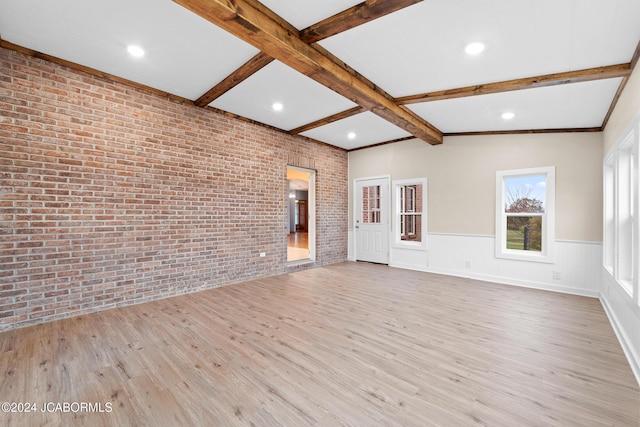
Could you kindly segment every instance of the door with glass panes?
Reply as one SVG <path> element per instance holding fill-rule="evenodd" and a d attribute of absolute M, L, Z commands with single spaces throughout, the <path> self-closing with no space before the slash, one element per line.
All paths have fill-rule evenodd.
<path fill-rule="evenodd" d="M 389 178 L 378 178 L 376 179 L 357 180 L 355 187 L 355 221 L 354 228 L 356 243 L 356 260 L 379 263 L 388 264 L 389 248 Z"/>

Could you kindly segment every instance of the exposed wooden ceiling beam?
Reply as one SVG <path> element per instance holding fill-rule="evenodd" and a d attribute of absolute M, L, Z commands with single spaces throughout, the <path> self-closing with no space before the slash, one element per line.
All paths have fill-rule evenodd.
<path fill-rule="evenodd" d="M 579 133 L 598 132 L 602 131 L 602 127 L 590 127 L 588 128 L 559 128 L 537 129 L 510 130 L 490 131 L 480 131 L 458 132 L 444 133 L 444 136 L 469 136 L 492 135 L 503 135 L 526 134 L 537 134 L 560 133 Z"/>
<path fill-rule="evenodd" d="M 406 7 L 424 0 L 368 0 L 362 3 L 315 24 L 299 32 L 301 39 L 309 44 L 342 32 Z M 271 57 L 261 52 L 214 87 L 195 101 L 195 105 L 204 107 L 273 61 Z M 293 33 L 298 30 L 293 26 L 269 9 L 263 6 L 256 0 L 246 0 L 248 4 L 257 9 L 261 9 L 265 14 Z"/>
<path fill-rule="evenodd" d="M 640 41 L 639 41 L 634 52 L 634 55 L 632 56 L 631 65 L 631 69 L 632 71 L 636 68 L 635 67 L 640 60 Z"/>
<path fill-rule="evenodd" d="M 373 144 L 355 148 L 346 150 L 349 152 L 356 151 L 364 149 L 376 147 L 384 145 L 392 144 L 398 142 L 399 142 L 416 139 L 412 136 L 410 137 L 403 137 L 391 140 L 381 142 Z"/>
<path fill-rule="evenodd" d="M 203 107 L 209 104 L 214 100 L 254 74 L 258 71 L 263 68 L 275 59 L 261 52 L 260 52 L 246 63 L 199 98 L 194 102 L 198 106 Z"/>
<path fill-rule="evenodd" d="M 332 36 L 358 26 L 369 21 L 373 20 L 422 1 L 424 0 L 368 0 L 359 4 L 308 27 L 300 32 L 300 38 L 306 43 L 310 44 Z"/>
<path fill-rule="evenodd" d="M 260 9 L 255 8 L 244 0 L 172 0 L 239 38 L 251 44 L 265 53 L 303 74 L 311 78 L 408 132 L 412 135 L 431 144 L 442 144 L 442 133 L 410 110 L 398 105 L 392 100 L 380 94 L 368 81 L 359 78 L 341 64 L 336 62 L 302 40 L 297 33 L 293 34 Z"/>
<path fill-rule="evenodd" d="M 259 11 L 265 15 L 269 18 L 276 22 L 281 26 L 288 31 L 292 33 L 299 33 L 299 30 L 279 15 L 274 12 L 263 4 L 260 0 L 242 0 L 245 4 L 250 6 Z M 229 0 L 229 3 L 235 3 L 235 0 Z"/>
<path fill-rule="evenodd" d="M 222 95 L 266 66 L 275 59 L 262 52 L 260 52 L 247 62 L 195 101 L 195 104 L 202 107 L 206 106 Z M 288 31 L 293 33 L 297 33 L 298 29 L 266 7 L 261 4 L 258 0 L 244 0 L 251 6 L 262 11 L 266 15 Z"/>
<path fill-rule="evenodd" d="M 326 117 L 311 123 L 309 123 L 289 131 L 290 134 L 299 134 L 306 131 L 340 120 L 368 111 L 362 107 L 358 106 L 348 110 Z"/>
<path fill-rule="evenodd" d="M 604 79 L 629 76 L 631 72 L 631 67 L 629 63 L 593 68 L 575 71 L 551 74 L 493 83 L 477 85 L 408 96 L 396 98 L 397 103 L 403 105 L 458 98 L 527 89 L 582 82 Z"/>
<path fill-rule="evenodd" d="M 606 126 L 608 122 L 627 83 L 631 74 L 635 68 L 637 64 L 640 59 L 640 42 L 638 42 L 630 63 L 630 70 L 629 75 L 625 76 L 622 80 L 614 97 L 611 103 L 608 111 L 603 120 L 602 127 L 603 131 Z"/>

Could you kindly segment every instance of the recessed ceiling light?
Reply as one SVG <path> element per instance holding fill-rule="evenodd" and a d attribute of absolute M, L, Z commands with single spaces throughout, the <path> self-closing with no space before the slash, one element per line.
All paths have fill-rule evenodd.
<path fill-rule="evenodd" d="M 356 138 L 356 134 L 353 132 L 349 132 L 347 136 L 350 140 L 351 138 L 351 140 Z"/>
<path fill-rule="evenodd" d="M 478 42 L 474 42 L 467 45 L 465 48 L 466 53 L 470 55 L 476 55 L 480 53 L 485 49 L 485 45 L 482 43 Z"/>
<path fill-rule="evenodd" d="M 272 104 L 272 107 L 274 111 L 279 111 L 283 110 L 283 104 L 279 102 L 276 102 Z"/>
<path fill-rule="evenodd" d="M 140 47 L 135 45 L 130 45 L 126 47 L 129 54 L 135 57 L 142 57 L 145 55 L 145 51 Z"/>
<path fill-rule="evenodd" d="M 515 116 L 516 115 L 512 112 L 504 112 L 501 117 L 506 120 L 509 120 L 514 118 Z"/>

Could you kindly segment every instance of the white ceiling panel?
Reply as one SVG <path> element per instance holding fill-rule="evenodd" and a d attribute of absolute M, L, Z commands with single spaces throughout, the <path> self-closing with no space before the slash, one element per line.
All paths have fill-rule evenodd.
<path fill-rule="evenodd" d="M 616 78 L 596 81 L 509 92 L 408 105 L 410 109 L 445 133 L 542 129 L 588 128 L 601 126 L 610 104 L 622 79 Z M 507 111 L 516 114 L 512 120 L 505 120 L 500 116 Z"/>
<path fill-rule="evenodd" d="M 352 149 L 410 136 L 409 133 L 370 112 L 365 112 L 302 133 L 302 135 L 318 140 L 346 149 Z M 353 132 L 356 138 L 350 139 L 348 135 Z"/>
<path fill-rule="evenodd" d="M 428 0 L 324 40 L 320 44 L 395 97 L 546 74 L 629 62 L 640 37 L 640 0 L 524 0 L 518 1 L 504 0 L 471 1 L 465 0 Z M 469 42 L 483 42 L 487 47 L 481 54 L 473 57 L 466 54 L 463 49 Z"/>
<path fill-rule="evenodd" d="M 280 0 L 262 0 L 261 3 L 283 18 L 299 30 L 304 29 L 314 24 L 345 10 L 362 2 L 362 0 L 306 0 L 302 1 Z"/>
<path fill-rule="evenodd" d="M 161 90 L 192 100 L 196 99 L 257 53 L 258 50 L 169 0 L 111 0 L 107 1 L 61 0 L 50 1 L 34 0 L 1 0 L 0 5 L 0 35 L 6 41 Z M 134 43 L 145 49 L 146 55 L 142 58 L 133 58 L 127 53 L 126 46 Z"/>
<path fill-rule="evenodd" d="M 631 62 L 640 38 L 640 0 L 426 0 L 377 18 L 318 43 L 372 82 L 372 86 L 397 98 L 442 90 Z M 0 36 L 2 40 L 191 100 L 198 99 L 258 53 L 257 49 L 170 0 L 0 0 Z M 407 106 L 444 133 L 600 127 L 621 80 L 614 79 L 417 104 Z M 282 63 L 275 60 L 209 104 L 219 109 L 288 131 L 352 108 L 357 104 L 286 66 L 287 58 Z M 410 136 L 407 132 L 368 112 L 302 133 L 307 136 L 348 150 Z M 363 2 L 363 0 L 260 0 L 264 5 L 301 30 Z M 466 44 L 477 41 L 484 43 L 487 49 L 475 57 L 463 52 Z M 147 51 L 145 57 L 135 59 L 125 51 L 128 44 L 138 44 Z M 502 121 L 500 113 L 512 109 L 517 116 L 509 122 Z M 252 43 L 263 37 L 266 30 L 258 30 L 250 36 Z M 366 108 L 376 103 L 376 93 L 369 93 Z M 276 112 L 271 107 L 274 102 L 283 103 L 283 111 Z M 384 2 L 364 2 L 366 6 L 384 7 Z M 297 59 L 295 51 L 289 51 L 293 65 Z M 356 132 L 357 139 L 347 139 L 348 132 Z"/>
<path fill-rule="evenodd" d="M 212 102 L 210 106 L 261 122 L 285 130 L 289 130 L 333 114 L 353 108 L 356 104 L 307 77 L 277 61 L 273 61 L 255 74 L 220 97 Z M 283 107 L 282 111 L 274 111 L 272 105 L 276 102 L 282 103 Z"/>

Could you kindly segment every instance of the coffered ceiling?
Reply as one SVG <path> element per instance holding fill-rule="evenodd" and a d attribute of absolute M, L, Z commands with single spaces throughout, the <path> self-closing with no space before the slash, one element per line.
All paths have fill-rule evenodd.
<path fill-rule="evenodd" d="M 349 150 L 415 137 L 432 144 L 441 144 L 443 135 L 507 132 L 600 131 L 638 57 L 640 0 L 371 0 L 363 2 L 348 0 L 112 0 L 105 2 L 81 0 L 0 0 L 0 45 L 92 72 L 146 87 L 204 108 L 212 108 Z M 466 45 L 482 42 L 484 50 L 474 55 L 465 52 Z M 143 48 L 144 56 L 135 58 L 126 51 L 131 44 Z M 511 119 L 501 117 L 506 112 L 514 113 Z M 281 104 L 281 111 L 273 108 L 275 103 Z"/>

